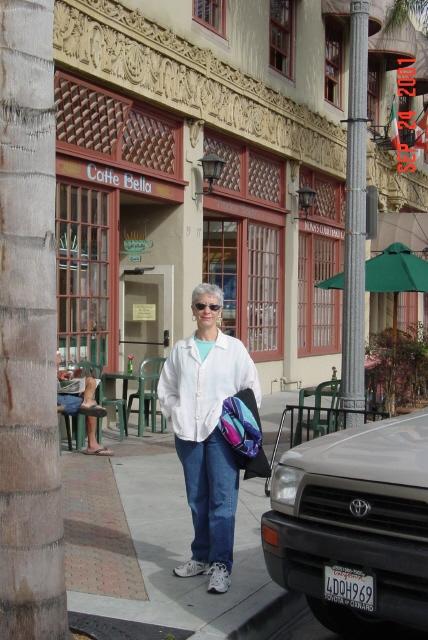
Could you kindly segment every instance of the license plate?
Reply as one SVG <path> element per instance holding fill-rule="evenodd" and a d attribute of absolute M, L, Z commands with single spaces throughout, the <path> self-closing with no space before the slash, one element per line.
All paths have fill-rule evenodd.
<path fill-rule="evenodd" d="M 359 570 L 336 565 L 332 566 L 328 565 L 324 567 L 324 599 L 329 601 L 348 606 L 364 611 L 371 612 L 375 612 L 376 608 L 375 591 L 375 584 L 374 577 Z"/>

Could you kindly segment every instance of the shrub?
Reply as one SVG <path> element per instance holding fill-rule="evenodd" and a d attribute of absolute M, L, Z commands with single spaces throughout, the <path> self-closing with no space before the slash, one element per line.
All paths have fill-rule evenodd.
<path fill-rule="evenodd" d="M 407 331 L 398 330 L 395 341 L 392 329 L 386 329 L 380 333 L 371 335 L 366 351 L 375 365 L 368 374 L 368 385 L 371 391 L 376 390 L 377 397 L 383 405 L 384 410 L 389 411 L 391 415 L 396 415 L 396 407 L 415 406 L 422 400 L 427 400 L 428 372 L 428 333 L 421 323 L 409 327 Z"/>

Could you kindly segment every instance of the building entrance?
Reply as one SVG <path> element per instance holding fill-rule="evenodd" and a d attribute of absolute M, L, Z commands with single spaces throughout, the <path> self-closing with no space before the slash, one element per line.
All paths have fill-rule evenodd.
<path fill-rule="evenodd" d="M 136 369 L 144 358 L 157 356 L 166 357 L 169 352 L 173 337 L 173 265 L 155 265 L 151 266 L 125 266 L 120 276 L 120 303 L 123 311 L 119 335 L 119 360 L 125 370 L 129 355 L 134 355 L 134 365 Z"/>

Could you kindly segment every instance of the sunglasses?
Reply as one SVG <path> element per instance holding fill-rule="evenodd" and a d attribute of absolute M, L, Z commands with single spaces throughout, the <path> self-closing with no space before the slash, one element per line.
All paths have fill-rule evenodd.
<path fill-rule="evenodd" d="M 211 311 L 215 312 L 219 311 L 221 309 L 221 305 L 215 304 L 214 304 L 195 303 L 194 305 L 197 310 L 200 311 L 204 310 L 207 306 Z"/>

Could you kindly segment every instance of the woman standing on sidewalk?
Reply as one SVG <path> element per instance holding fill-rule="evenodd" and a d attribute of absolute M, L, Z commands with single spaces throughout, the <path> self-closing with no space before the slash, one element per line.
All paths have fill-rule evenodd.
<path fill-rule="evenodd" d="M 217 427 L 222 410 L 222 402 L 242 389 L 251 388 L 255 395 L 258 407 L 261 401 L 261 394 L 257 371 L 255 365 L 241 341 L 223 333 L 217 328 L 223 303 L 223 292 L 218 286 L 204 283 L 197 286 L 193 291 L 191 306 L 197 325 L 195 333 L 185 340 L 180 341 L 175 345 L 162 370 L 158 388 L 158 394 L 163 414 L 172 421 L 175 437 L 176 450 L 183 467 L 188 504 L 191 510 L 194 529 L 194 537 L 191 547 L 192 556 L 190 560 L 174 569 L 174 574 L 179 577 L 191 577 L 204 573 L 210 574 L 208 589 L 209 593 L 225 593 L 229 589 L 233 558 L 234 533 L 239 483 L 239 471 L 232 449 Z"/>

